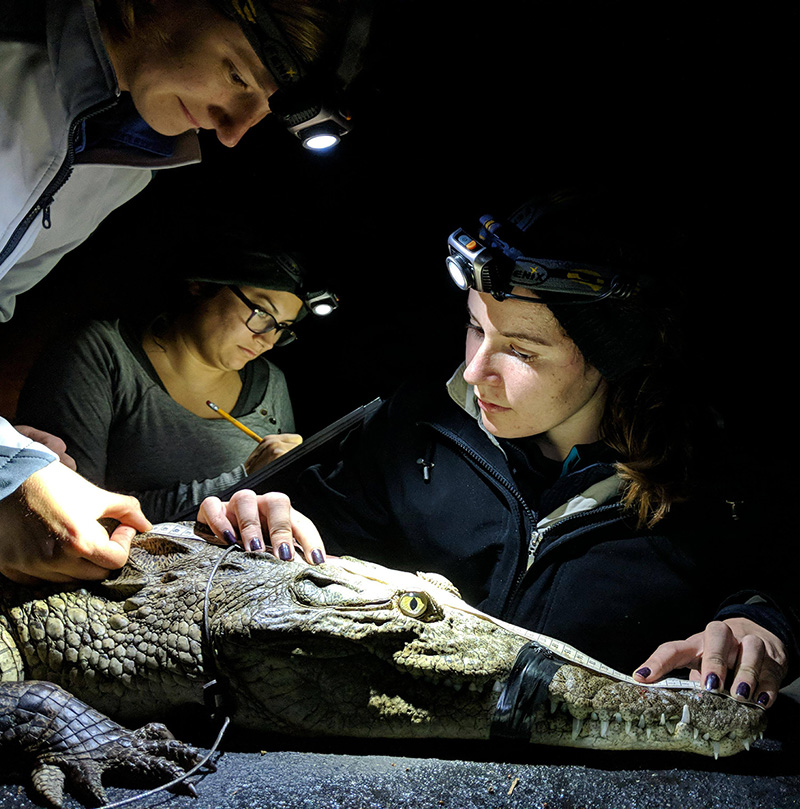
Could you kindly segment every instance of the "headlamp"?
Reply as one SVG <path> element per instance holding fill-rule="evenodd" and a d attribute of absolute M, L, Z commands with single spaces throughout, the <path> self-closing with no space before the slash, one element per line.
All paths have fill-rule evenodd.
<path fill-rule="evenodd" d="M 306 294 L 305 299 L 305 305 L 314 315 L 321 316 L 325 316 L 331 314 L 339 305 L 338 298 L 334 293 L 324 290 Z"/>
<path fill-rule="evenodd" d="M 497 223 L 488 217 L 483 217 L 484 229 L 480 239 L 474 238 L 462 229 L 455 230 L 448 238 L 449 253 L 446 262 L 449 273 L 454 282 L 462 290 L 472 289 L 493 295 L 498 300 L 513 298 L 531 302 L 569 304 L 585 304 L 609 298 L 627 298 L 637 290 L 637 283 L 626 280 L 619 272 L 611 268 L 559 259 L 525 257 L 519 250 L 494 235 L 497 231 Z M 547 293 L 546 300 L 517 295 L 511 292 L 514 287 L 522 287 L 537 292 Z"/>
<path fill-rule="evenodd" d="M 324 151 L 338 144 L 343 136 L 349 132 L 351 127 L 349 114 L 339 110 L 332 105 L 321 102 L 322 93 L 300 92 L 291 92 L 280 89 L 270 97 L 270 110 L 281 120 L 290 132 L 300 139 L 304 147 L 313 151 Z"/>
<path fill-rule="evenodd" d="M 347 0 L 347 10 L 340 18 L 331 39 L 335 44 L 319 63 L 309 67 L 291 45 L 268 0 L 212 0 L 220 10 L 239 24 L 262 62 L 277 82 L 278 90 L 269 99 L 270 110 L 309 149 L 319 151 L 334 147 L 351 128 L 349 114 L 343 111 L 345 107 L 342 97 L 361 70 L 363 54 L 368 44 L 372 22 L 374 0 Z"/>

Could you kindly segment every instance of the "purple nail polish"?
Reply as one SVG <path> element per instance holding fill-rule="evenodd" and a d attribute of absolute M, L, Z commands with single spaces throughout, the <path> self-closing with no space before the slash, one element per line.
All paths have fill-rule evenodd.
<path fill-rule="evenodd" d="M 751 691 L 749 684 L 745 682 L 740 682 L 736 689 L 737 696 L 747 699 L 749 698 Z"/>
<path fill-rule="evenodd" d="M 259 551 L 263 549 L 262 541 L 256 537 L 251 539 L 250 544 L 250 551 Z"/>
<path fill-rule="evenodd" d="M 652 672 L 650 668 L 645 666 L 634 672 L 641 677 L 646 679 L 646 678 L 650 677 Z"/>
<path fill-rule="evenodd" d="M 707 677 L 705 683 L 705 689 L 708 691 L 718 691 L 720 687 L 720 681 L 719 676 L 712 672 Z"/>
<path fill-rule="evenodd" d="M 763 707 L 765 707 L 769 704 L 770 700 L 769 696 L 766 692 L 762 692 L 757 699 L 757 704 Z"/>
<path fill-rule="evenodd" d="M 320 565 L 325 561 L 323 553 L 320 549 L 314 549 L 311 554 L 312 563 L 316 565 Z"/>
<path fill-rule="evenodd" d="M 236 539 L 233 533 L 229 530 L 223 530 L 222 535 L 223 539 L 230 545 L 236 545 Z"/>
<path fill-rule="evenodd" d="M 282 543 L 278 549 L 279 558 L 284 561 L 288 561 L 291 560 L 291 551 L 290 546 L 286 543 Z"/>

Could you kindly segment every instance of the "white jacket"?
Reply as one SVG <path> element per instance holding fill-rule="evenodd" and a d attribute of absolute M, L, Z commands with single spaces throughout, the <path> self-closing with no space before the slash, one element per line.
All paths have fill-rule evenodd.
<path fill-rule="evenodd" d="M 36 18 L 29 0 L 4 0 L 3 23 L 11 22 L 16 40 L 0 42 L 0 322 L 12 317 L 16 296 L 33 286 L 53 268 L 61 257 L 84 241 L 110 212 L 145 188 L 155 169 L 198 162 L 199 148 L 195 132 L 188 132 L 176 139 L 175 153 L 167 159 L 132 149 L 74 152 L 73 143 L 84 121 L 117 105 L 121 95 L 113 68 L 104 46 L 92 0 L 45 0 L 45 19 Z M 30 455 L 20 466 L 19 478 L 13 470 L 21 445 L 42 456 L 40 468 L 53 459 L 52 453 L 20 436 L 5 420 L 0 419 L 0 498 L 32 474 Z M 0 41 L 10 33 L 0 29 Z"/>

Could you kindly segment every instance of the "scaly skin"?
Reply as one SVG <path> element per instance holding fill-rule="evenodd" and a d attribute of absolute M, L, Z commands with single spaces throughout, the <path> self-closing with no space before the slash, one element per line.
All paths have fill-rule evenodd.
<path fill-rule="evenodd" d="M 311 568 L 303 562 L 281 563 L 268 554 L 250 554 L 235 550 L 222 561 L 210 591 L 209 625 L 214 665 L 228 679 L 237 708 L 231 717 L 234 725 L 255 730 L 308 735 L 488 738 L 498 695 L 526 638 L 470 609 L 443 578 L 425 574 L 414 576 L 351 559 Z M 63 587 L 34 591 L 4 582 L 0 616 L 0 673 L 2 681 L 30 679 L 57 683 L 94 708 L 122 721 L 139 722 L 159 717 L 166 709 L 189 702 L 202 702 L 202 687 L 214 671 L 203 635 L 203 597 L 210 572 L 223 550 L 201 541 L 146 534 L 137 538 L 128 565 L 117 575 L 100 584 L 71 590 Z M 561 665 L 549 686 L 549 700 L 536 710 L 531 742 L 608 749 L 665 749 L 723 756 L 740 751 L 764 729 L 764 711 L 716 695 L 648 688 L 621 682 L 572 665 Z"/>

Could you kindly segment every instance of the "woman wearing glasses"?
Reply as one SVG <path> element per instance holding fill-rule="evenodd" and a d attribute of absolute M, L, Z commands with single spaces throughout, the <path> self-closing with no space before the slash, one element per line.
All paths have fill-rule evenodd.
<path fill-rule="evenodd" d="M 19 421 L 38 425 L 62 438 L 81 475 L 105 489 L 137 496 L 148 519 L 162 522 L 213 493 L 221 492 L 300 443 L 283 372 L 265 357 L 265 353 L 295 340 L 294 325 L 307 313 L 305 275 L 290 253 L 250 248 L 241 250 L 232 269 L 230 256 L 206 264 L 226 267 L 225 277 L 208 273 L 184 283 L 172 306 L 144 323 L 130 320 L 93 320 L 67 342 L 63 338 L 40 358 L 25 384 L 18 408 Z M 208 400 L 230 414 L 263 439 L 259 443 L 208 407 Z"/>

